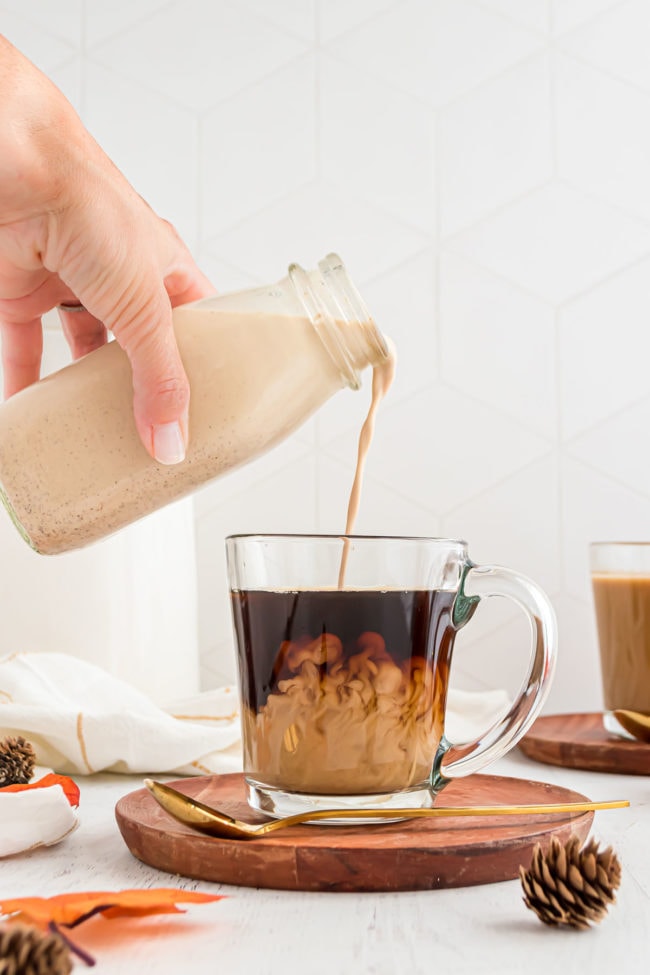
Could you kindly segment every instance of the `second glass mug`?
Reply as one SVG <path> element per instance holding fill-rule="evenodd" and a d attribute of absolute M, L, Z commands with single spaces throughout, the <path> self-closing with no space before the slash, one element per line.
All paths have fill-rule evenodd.
<path fill-rule="evenodd" d="M 540 711 L 548 692 L 556 658 L 557 634 L 554 612 L 548 598 L 534 582 L 509 568 L 473 564 L 464 541 L 429 538 L 305 535 L 238 535 L 225 540 L 239 672 L 245 778 L 250 806 L 274 817 L 314 810 L 416 808 L 430 805 L 449 780 L 474 773 L 503 756 L 522 737 Z M 474 742 L 453 744 L 445 736 L 445 708 L 455 634 L 470 620 L 482 598 L 505 596 L 517 603 L 529 618 L 532 633 L 528 673 L 510 710 Z M 344 586 L 336 586 L 344 564 Z"/>

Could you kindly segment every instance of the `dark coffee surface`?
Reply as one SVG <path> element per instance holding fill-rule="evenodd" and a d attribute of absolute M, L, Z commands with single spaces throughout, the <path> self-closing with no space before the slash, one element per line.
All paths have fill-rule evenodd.
<path fill-rule="evenodd" d="M 289 668 L 283 653 L 289 643 L 294 646 L 329 636 L 339 638 L 343 654 L 336 657 L 337 666 L 358 654 L 365 634 L 379 634 L 384 641 L 386 652 L 397 666 L 402 667 L 413 658 L 424 659 L 433 670 L 447 672 L 455 630 L 450 620 L 455 592 L 434 590 L 324 590 L 278 591 L 250 590 L 233 592 L 232 597 L 233 616 L 240 654 L 241 689 L 246 705 L 255 711 L 264 705 L 269 695 L 276 691 L 278 683 L 289 675 Z M 324 649 L 324 659 L 319 665 L 321 672 L 327 671 L 330 662 Z"/>

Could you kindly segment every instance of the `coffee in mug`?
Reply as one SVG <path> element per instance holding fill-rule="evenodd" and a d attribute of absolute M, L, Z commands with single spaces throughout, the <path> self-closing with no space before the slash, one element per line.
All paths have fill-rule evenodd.
<path fill-rule="evenodd" d="M 650 543 L 618 542 L 614 543 L 593 543 L 590 548 L 592 583 L 597 625 L 605 711 L 630 710 L 650 715 Z M 605 722 L 610 730 L 619 730 L 611 720 Z"/>
<path fill-rule="evenodd" d="M 241 591 L 231 594 L 237 641 L 244 654 L 242 695 L 246 765 L 256 780 L 300 794 L 377 794 L 409 789 L 426 780 L 431 770 L 431 756 L 442 736 L 449 661 L 455 630 L 451 618 L 454 593 L 442 590 L 305 590 L 299 591 Z"/>
<path fill-rule="evenodd" d="M 450 779 L 476 772 L 505 754 L 527 730 L 541 708 L 550 684 L 556 649 L 556 629 L 552 606 L 537 585 L 509 569 L 472 564 L 464 542 L 440 539 L 358 536 L 258 535 L 227 538 L 227 554 L 241 699 L 244 770 L 250 805 L 272 816 L 331 809 L 333 823 L 338 809 L 416 808 L 427 806 Z M 527 679 L 510 711 L 475 741 L 455 746 L 445 737 L 445 710 L 454 642 L 457 632 L 470 621 L 481 599 L 496 595 L 512 598 L 529 616 L 533 634 Z M 344 584 L 340 584 L 342 556 L 346 559 Z"/>

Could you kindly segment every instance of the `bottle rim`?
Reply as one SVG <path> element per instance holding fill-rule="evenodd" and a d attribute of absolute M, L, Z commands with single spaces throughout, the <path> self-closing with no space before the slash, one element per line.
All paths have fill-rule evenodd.
<path fill-rule="evenodd" d="M 349 347 L 344 340 L 344 332 L 337 324 L 337 319 L 347 326 L 361 326 L 370 349 L 369 362 L 375 363 L 387 359 L 390 354 L 387 344 L 364 301 L 351 280 L 342 260 L 336 253 L 331 253 L 317 263 L 320 274 L 319 285 L 324 288 L 336 314 L 336 319 L 316 288 L 312 277 L 315 272 L 308 273 L 296 262 L 289 266 L 288 275 L 307 316 L 347 385 L 355 391 L 361 387 L 360 375 Z"/>

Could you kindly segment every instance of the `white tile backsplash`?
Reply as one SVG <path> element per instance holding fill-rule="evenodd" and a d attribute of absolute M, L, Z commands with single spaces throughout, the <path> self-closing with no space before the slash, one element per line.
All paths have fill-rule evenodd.
<path fill-rule="evenodd" d="M 450 245 L 485 267 L 498 273 L 546 299 L 560 303 L 595 285 L 605 276 L 650 252 L 650 225 L 580 190 L 555 182 L 527 195 L 453 238 Z"/>
<path fill-rule="evenodd" d="M 457 638 L 452 665 L 452 684 L 458 669 L 458 682 L 462 687 L 461 679 L 470 675 L 479 681 L 479 687 L 490 689 L 497 687 L 505 688 L 513 700 L 521 685 L 527 669 L 530 651 L 530 628 L 523 614 L 517 612 L 508 601 L 495 597 L 483 601 L 471 621 L 460 632 Z"/>
<path fill-rule="evenodd" d="M 83 29 L 84 0 L 56 0 L 56 4 L 48 0 L 0 0 L 0 21 L 2 32 L 18 45 L 20 40 L 25 45 L 20 48 L 30 59 L 35 56 L 28 51 L 36 52 L 39 33 L 44 32 L 52 38 L 65 42 L 74 48 L 79 47 L 82 41 Z M 60 49 L 50 40 L 52 47 L 52 54 Z M 16 15 L 17 19 L 13 20 L 11 15 Z"/>
<path fill-rule="evenodd" d="M 202 225 L 204 238 L 221 233 L 245 218 L 284 197 L 294 189 L 313 180 L 316 174 L 314 99 L 316 63 L 314 55 L 310 54 L 298 59 L 212 108 L 202 120 L 201 151 Z"/>
<path fill-rule="evenodd" d="M 0 0 L 0 29 L 59 84 L 138 191 L 180 229 L 218 290 L 230 290 L 280 278 L 290 260 L 311 266 L 329 250 L 339 250 L 381 327 L 397 343 L 397 381 L 380 414 L 359 521 L 360 531 L 467 536 L 474 558 L 507 563 L 538 580 L 552 596 L 560 624 L 560 661 L 549 709 L 582 710 L 600 706 L 600 684 L 587 564 L 587 542 L 602 537 L 650 538 L 650 480 L 644 458 L 650 415 L 650 179 L 650 4 L 642 0 L 115 0 Z M 360 393 L 341 392 L 278 450 L 200 491 L 195 498 L 201 671 L 206 686 L 235 678 L 223 540 L 236 530 L 341 531 L 356 452 L 355 436 L 369 403 L 369 376 Z M 466 686 L 517 686 L 523 669 L 524 622 L 513 608 L 493 599 L 461 635 L 454 677 Z M 46 335 L 45 369 L 66 360 L 65 344 L 53 325 Z"/>
<path fill-rule="evenodd" d="M 83 120 L 91 132 L 138 191 L 157 212 L 164 213 L 191 247 L 195 249 L 198 237 L 197 215 L 198 121 L 193 113 L 173 103 L 158 93 L 122 76 L 111 68 L 89 61 L 85 69 Z M 129 106 L 128 112 L 124 112 L 121 125 L 115 126 L 115 103 Z"/>
<path fill-rule="evenodd" d="M 553 684 L 546 707 L 547 712 L 568 713 L 579 711 L 597 711 L 603 708 L 602 690 L 594 613 L 592 608 L 590 587 L 587 583 L 583 588 L 581 598 L 576 598 L 564 592 L 553 597 L 553 602 L 558 624 L 560 652 Z"/>
<path fill-rule="evenodd" d="M 329 0 L 317 4 L 318 18 L 318 29 L 321 42 L 328 42 L 338 35 L 346 33 L 367 21 L 372 20 L 374 16 L 399 4 L 402 0 Z"/>
<path fill-rule="evenodd" d="M 433 248 L 428 248 L 417 255 L 367 282 L 363 287 L 364 296 L 380 329 L 392 339 L 398 351 L 398 358 L 395 379 L 390 395 L 390 402 L 396 402 L 411 395 L 417 390 L 429 385 L 438 373 L 439 361 L 435 323 L 437 318 L 436 253 Z"/>
<path fill-rule="evenodd" d="M 550 0 L 552 23 L 556 33 L 565 32 L 597 18 L 599 14 L 620 4 L 621 0 Z"/>
<path fill-rule="evenodd" d="M 447 384 L 504 412 L 526 425 L 533 431 L 552 439 L 557 431 L 556 386 L 557 347 L 556 342 L 555 312 L 551 304 L 535 297 L 502 278 L 484 270 L 464 257 L 447 251 L 442 255 L 440 277 L 440 361 L 442 377 Z"/>
<path fill-rule="evenodd" d="M 440 384 L 431 387 L 399 403 L 386 402 L 375 435 L 376 448 L 368 459 L 367 472 L 386 486 L 415 502 L 423 503 L 442 516 L 455 509 L 548 451 L 549 443 L 503 413 L 498 412 L 469 396 L 463 395 Z M 329 455 L 346 462 L 355 452 L 356 432 L 352 431 L 322 448 Z"/>
<path fill-rule="evenodd" d="M 9 4 L 1 3 L 0 8 L 0 31 L 13 43 L 42 71 L 47 74 L 69 61 L 75 54 L 78 41 L 78 26 L 73 40 L 61 37 L 49 30 L 49 18 L 41 22 L 35 11 L 32 20 L 25 15 L 30 4 Z"/>
<path fill-rule="evenodd" d="M 562 436 L 569 439 L 592 428 L 620 410 L 632 405 L 648 394 L 648 362 L 650 358 L 650 295 L 648 287 L 650 260 L 645 259 L 625 269 L 561 309 L 559 316 L 559 351 Z M 634 453 L 638 446 L 629 442 L 625 448 Z"/>
<path fill-rule="evenodd" d="M 259 80 L 306 51 L 307 42 L 278 29 L 251 13 L 240 4 L 207 0 L 178 0 L 157 10 L 154 15 L 92 48 L 93 59 L 119 70 L 125 76 L 157 91 L 172 102 L 200 112 L 235 94 L 246 86 Z"/>
<path fill-rule="evenodd" d="M 650 466 L 648 462 L 648 451 L 642 446 L 650 430 L 650 397 L 640 404 L 611 416 L 589 431 L 571 442 L 567 447 L 567 453 L 606 475 L 628 487 L 650 497 Z M 634 450 L 629 449 L 632 444 L 638 445 L 640 449 Z"/>
<path fill-rule="evenodd" d="M 467 0 L 405 0 L 328 44 L 326 49 L 352 66 L 356 64 L 398 89 L 435 106 L 440 106 L 492 77 L 541 47 L 543 38 Z"/>
<path fill-rule="evenodd" d="M 481 0 L 482 5 L 497 13 L 501 14 L 528 28 L 542 32 L 547 32 L 550 26 L 551 14 L 551 0 Z"/>
<path fill-rule="evenodd" d="M 578 598 L 589 596 L 588 544 L 592 541 L 625 540 L 648 540 L 650 536 L 650 497 L 636 487 L 632 489 L 569 455 L 562 458 L 562 511 L 564 578 L 564 592 Z"/>
<path fill-rule="evenodd" d="M 294 34 L 307 41 L 314 42 L 317 26 L 317 0 L 274 0 L 270 2 L 266 0 L 239 0 L 242 6 L 246 7 L 261 18 L 290 34 Z"/>
<path fill-rule="evenodd" d="M 323 178 L 426 233 L 434 234 L 436 215 L 435 115 L 430 107 L 403 94 L 384 82 L 369 76 L 361 63 L 349 65 L 328 57 L 323 57 L 320 64 L 320 155 Z M 380 153 L 373 149 L 378 145 L 383 146 Z M 382 105 L 381 114 L 375 110 L 378 104 Z M 384 137 L 390 131 L 390 141 Z"/>
<path fill-rule="evenodd" d="M 304 267 L 314 267 L 319 260 L 332 250 L 338 251 L 344 258 L 357 285 L 387 271 L 431 245 L 431 238 L 362 200 L 353 193 L 328 185 L 326 181 L 318 181 L 296 189 L 281 200 L 263 208 L 227 231 L 205 242 L 212 254 L 250 271 L 263 281 L 272 281 L 282 276 L 289 263 L 297 259 Z"/>
<path fill-rule="evenodd" d="M 357 534 L 368 534 L 441 536 L 441 519 L 425 496 L 420 503 L 405 498 L 403 494 L 390 488 L 373 476 L 371 467 L 367 472 L 364 482 L 367 487 L 356 526 Z M 335 458 L 324 449 L 317 458 L 318 498 L 318 531 L 336 534 L 344 531 L 349 494 L 355 471 L 353 454 L 346 462 Z"/>
<path fill-rule="evenodd" d="M 562 38 L 561 45 L 563 49 L 621 79 L 650 91 L 650 66 L 648 55 L 650 44 L 650 4 L 645 0 L 626 0 L 610 7 L 586 24 Z"/>
<path fill-rule="evenodd" d="M 440 168 L 441 224 L 443 235 L 451 234 L 475 222 L 503 204 L 549 180 L 553 174 L 551 100 L 551 81 L 548 57 L 543 55 L 534 57 L 482 85 L 441 112 L 440 131 Z"/>
<path fill-rule="evenodd" d="M 558 170 L 564 179 L 629 212 L 650 221 L 650 181 L 646 180 L 650 167 L 650 128 L 647 122 L 650 112 L 650 90 L 646 93 L 571 58 L 560 56 L 557 62 L 556 74 L 557 136 Z"/>
<path fill-rule="evenodd" d="M 443 534 L 448 537 L 467 537 L 471 544 L 471 556 L 476 561 L 517 567 L 525 574 L 533 577 L 550 595 L 561 591 L 561 549 L 558 525 L 560 499 L 557 460 L 555 454 L 547 454 L 456 508 L 442 519 Z"/>
<path fill-rule="evenodd" d="M 170 5 L 170 0 L 112 0 L 109 4 L 96 0 L 81 0 L 84 6 L 84 23 L 86 43 L 91 48 L 142 23 L 148 23 L 156 18 L 159 12 Z M 48 0 L 41 1 L 54 11 L 55 5 Z M 23 0 L 13 0 L 23 5 Z"/>

